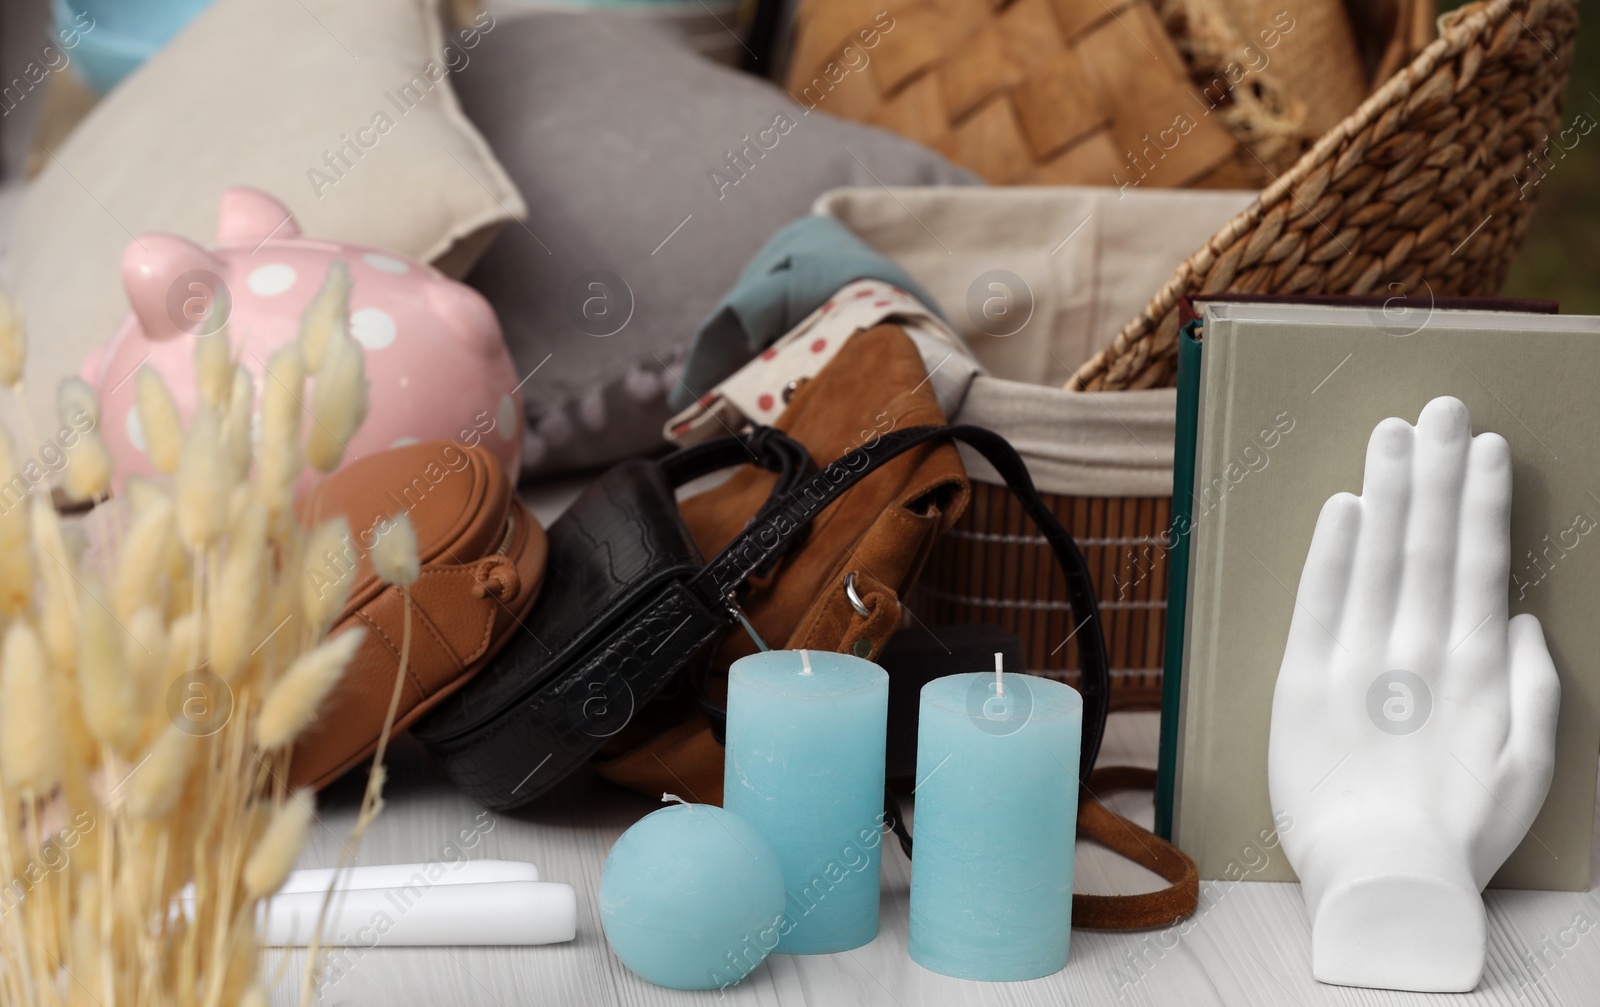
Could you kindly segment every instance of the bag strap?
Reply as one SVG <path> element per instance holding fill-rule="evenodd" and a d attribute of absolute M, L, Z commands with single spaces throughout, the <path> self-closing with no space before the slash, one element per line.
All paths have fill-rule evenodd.
<path fill-rule="evenodd" d="M 1112 930 L 1150 929 L 1168 926 L 1192 914 L 1198 905 L 1199 874 L 1195 861 L 1173 844 L 1103 805 L 1101 795 L 1136 789 L 1155 789 L 1156 771 L 1144 767 L 1114 766 L 1095 769 L 1079 792 L 1076 835 L 1092 839 L 1170 882 L 1167 887 L 1150 892 L 1127 895 L 1104 895 L 1073 893 L 1072 926 L 1077 929 Z M 914 843 L 893 793 L 885 792 L 885 821 L 908 859 L 912 858 Z"/>
<path fill-rule="evenodd" d="M 1129 895 L 1073 894 L 1072 926 L 1083 929 L 1126 930 L 1165 927 L 1193 913 L 1199 902 L 1199 871 L 1194 861 L 1175 845 L 1106 807 L 1100 800 L 1105 794 L 1134 789 L 1155 789 L 1156 770 L 1141 767 L 1115 766 L 1097 768 L 1079 794 L 1077 833 L 1093 839 L 1170 882 L 1169 886 L 1155 891 Z"/>
<path fill-rule="evenodd" d="M 952 439 L 966 444 L 982 455 L 1007 484 L 1050 545 L 1066 582 L 1070 609 L 1074 617 L 1081 671 L 1079 690 L 1084 699 L 1080 782 L 1086 782 L 1097 758 L 1106 723 L 1109 700 L 1109 668 L 1105 638 L 1099 619 L 1092 577 L 1075 542 L 1038 495 L 1023 460 L 1002 436 L 979 426 L 912 426 L 877 436 L 801 480 L 781 499 L 776 493 L 740 535 L 685 585 L 708 610 L 725 612 L 747 578 L 768 566 L 774 557 L 791 548 L 819 514 L 855 484 L 892 459 L 920 445 Z"/>
<path fill-rule="evenodd" d="M 773 427 L 757 426 L 745 433 L 715 438 L 679 449 L 663 457 L 659 463 L 669 483 L 676 489 L 695 478 L 738 465 L 751 464 L 779 475 L 773 492 L 787 494 L 814 468 L 808 450 L 798 441 Z"/>
<path fill-rule="evenodd" d="M 774 429 L 757 427 L 752 433 L 709 441 L 667 456 L 669 480 L 749 461 L 780 474 L 771 496 L 748 526 L 686 586 L 711 611 L 727 611 L 748 577 L 762 570 L 800 541 L 814 519 L 860 480 L 903 452 L 927 443 L 953 439 L 976 449 L 1003 479 L 1048 542 L 1064 576 L 1079 642 L 1083 717 L 1077 833 L 1093 839 L 1172 883 L 1155 892 L 1116 896 L 1073 894 L 1073 924 L 1076 928 L 1118 930 L 1164 927 L 1192 913 L 1198 904 L 1198 870 L 1192 859 L 1167 841 L 1104 806 L 1099 794 L 1154 787 L 1154 770 L 1123 766 L 1094 769 L 1109 712 L 1109 664 L 1092 578 L 1074 540 L 1037 493 L 1024 462 L 1004 437 L 981 427 L 960 425 L 911 427 L 890 432 L 865 443 L 813 473 L 804 448 Z M 892 795 L 886 793 L 887 820 L 909 858 L 914 844 Z"/>
<path fill-rule="evenodd" d="M 740 434 L 715 438 L 677 450 L 663 457 L 658 463 L 670 486 L 676 489 L 699 477 L 738 465 L 751 464 L 775 474 L 776 478 L 768 497 L 751 520 L 760 521 L 782 503 L 815 468 L 809 453 L 804 445 L 775 428 L 758 425 Z M 801 545 L 806 537 L 803 533 L 781 548 L 774 550 L 763 564 L 752 572 L 759 576 L 767 574 L 784 555 Z"/>

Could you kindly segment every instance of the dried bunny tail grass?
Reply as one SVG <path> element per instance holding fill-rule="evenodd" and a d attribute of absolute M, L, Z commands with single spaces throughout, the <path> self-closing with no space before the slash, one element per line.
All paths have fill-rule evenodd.
<path fill-rule="evenodd" d="M 34 572 L 29 546 L 30 534 L 27 509 L 19 503 L 6 507 L 0 504 L 0 618 L 15 617 L 26 609 L 33 597 Z"/>
<path fill-rule="evenodd" d="M 84 426 L 93 427 L 98 425 L 101 419 L 100 403 L 93 389 L 80 377 L 69 377 L 61 380 L 57 392 L 57 406 L 58 416 L 63 423 L 76 429 Z"/>
<path fill-rule="evenodd" d="M 0 493 L 0 617 L 14 617 L 23 611 L 31 601 L 34 576 L 29 546 L 31 540 L 26 495 L 13 499 L 10 493 Z M 0 429 L 0 489 L 8 488 L 19 477 L 16 471 L 11 441 L 6 432 Z"/>
<path fill-rule="evenodd" d="M 13 301 L 4 290 L 0 288 L 0 385 L 15 387 L 21 381 L 26 355 L 26 337 L 22 318 Z"/>
<path fill-rule="evenodd" d="M 136 610 L 126 619 L 127 632 L 123 635 L 125 668 L 136 697 L 135 705 L 130 712 L 141 718 L 151 699 L 164 693 L 167 682 L 164 677 L 170 658 L 170 639 L 167 627 L 158 608 L 147 606 Z"/>
<path fill-rule="evenodd" d="M 217 540 L 226 526 L 231 486 L 216 414 L 209 409 L 201 409 L 195 416 L 184 444 L 176 478 L 177 522 L 183 542 L 190 550 L 201 551 Z"/>
<path fill-rule="evenodd" d="M 17 621 L 9 628 L 0 647 L 0 774 L 13 795 L 25 789 L 41 796 L 48 794 L 61 779 L 64 759 L 58 728 L 57 693 L 46 658 L 36 634 L 25 622 Z"/>
<path fill-rule="evenodd" d="M 254 427 L 255 384 L 247 370 L 241 366 L 234 368 L 232 382 L 223 426 L 226 450 L 237 477 L 242 479 L 251 467 Z"/>
<path fill-rule="evenodd" d="M 272 818 L 245 864 L 242 878 L 248 898 L 259 899 L 272 895 L 283 885 L 303 847 L 307 830 L 314 817 L 314 793 L 308 789 L 301 789 L 292 793 Z"/>
<path fill-rule="evenodd" d="M 159 373 L 150 368 L 141 368 L 135 379 L 136 409 L 146 444 L 146 453 L 155 469 L 162 474 L 171 475 L 177 471 L 183 446 L 183 426 L 176 404 L 170 390 Z"/>
<path fill-rule="evenodd" d="M 65 545 L 58 515 L 46 497 L 40 494 L 32 497 L 30 504 L 30 522 L 41 571 L 39 588 L 40 628 L 47 654 L 58 669 L 70 672 L 77 663 L 77 603 L 72 558 Z"/>
<path fill-rule="evenodd" d="M 100 405 L 95 393 L 85 381 L 71 376 L 59 383 L 57 399 L 58 415 L 65 427 L 78 432 L 78 436 L 66 450 L 67 463 L 63 477 L 63 489 L 70 498 L 76 501 L 92 500 L 106 494 L 110 485 L 112 466 L 111 455 L 98 431 L 101 418 Z"/>
<path fill-rule="evenodd" d="M 266 513 L 258 503 L 245 504 L 245 510 L 229 535 L 227 553 L 222 563 L 220 576 L 212 592 L 207 639 L 211 670 L 225 680 L 232 680 L 246 664 L 257 643 L 260 615 L 268 578 L 266 527 Z"/>
<path fill-rule="evenodd" d="M 258 742 L 263 750 L 270 751 L 289 746 L 314 718 L 323 701 L 345 670 L 366 636 L 364 628 L 356 627 L 331 638 L 297 660 L 267 694 L 258 722 Z"/>
<path fill-rule="evenodd" d="M 329 347 L 347 337 L 351 282 L 348 267 L 343 260 L 335 260 L 330 266 L 323 285 L 303 315 L 299 341 L 307 366 L 314 372 L 320 369 Z"/>
<path fill-rule="evenodd" d="M 233 364 L 228 334 L 225 327 L 214 332 L 196 337 L 195 341 L 194 360 L 197 390 L 204 405 L 220 412 L 227 407 L 233 383 Z"/>
<path fill-rule="evenodd" d="M 30 508 L 33 539 L 36 548 L 57 562 L 53 565 L 44 565 L 46 580 L 62 576 L 70 566 L 71 556 L 66 547 L 59 516 L 45 494 L 35 494 L 30 497 Z"/>
<path fill-rule="evenodd" d="M 270 1007 L 270 998 L 265 988 L 259 985 L 252 985 L 241 995 L 238 1001 L 238 1007 Z"/>
<path fill-rule="evenodd" d="M 174 620 L 167 629 L 167 642 L 164 665 L 158 673 L 163 696 L 172 683 L 187 676 L 200 665 L 198 649 L 200 641 L 199 615 L 190 611 Z M 163 728 L 158 717 L 152 717 L 154 723 L 146 726 L 146 741 L 153 739 Z"/>
<path fill-rule="evenodd" d="M 321 524 L 309 534 L 305 545 L 300 583 L 301 605 L 316 637 L 325 632 L 347 601 L 354 583 L 356 565 L 352 550 L 349 524 L 345 517 L 337 516 Z"/>
<path fill-rule="evenodd" d="M 406 513 L 401 512 L 388 520 L 381 529 L 370 553 L 370 557 L 374 570 L 380 579 L 386 583 L 404 587 L 414 583 L 420 575 L 420 565 L 415 530 Z"/>
<path fill-rule="evenodd" d="M 293 501 L 293 485 L 304 464 L 300 448 L 301 418 L 306 370 L 302 352 L 297 344 L 289 344 L 269 357 L 261 398 L 262 403 L 257 475 L 259 492 L 272 517 L 279 519 L 275 531 L 286 533 Z"/>
<path fill-rule="evenodd" d="M 321 472 L 329 472 L 338 466 L 344 455 L 347 442 L 365 418 L 367 407 L 367 382 L 364 371 L 364 355 L 359 344 L 346 336 L 328 343 L 321 366 L 316 370 L 312 409 L 314 420 L 307 442 L 307 454 L 312 465 Z"/>
<path fill-rule="evenodd" d="M 15 450 L 8 431 L 0 426 L 0 487 L 5 487 L 18 477 L 15 458 Z M 7 506 L 14 505 L 15 501 L 6 501 Z"/>
<path fill-rule="evenodd" d="M 125 619 L 144 604 L 164 605 L 163 580 L 158 573 L 167 566 L 168 554 L 175 536 L 174 509 L 170 499 L 158 492 L 137 508 L 131 529 L 122 540 L 112 587 L 112 597 L 115 611 Z"/>
<path fill-rule="evenodd" d="M 108 493 L 112 474 L 112 460 L 108 449 L 98 433 L 92 430 L 82 433 L 78 439 L 66 452 L 67 462 L 63 477 L 62 488 L 70 499 L 81 502 L 100 498 Z"/>
<path fill-rule="evenodd" d="M 267 363 L 267 374 L 262 393 L 262 423 L 264 440 L 276 435 L 291 443 L 298 440 L 303 404 L 304 384 L 307 372 L 305 357 L 299 345 L 292 343 L 281 348 L 270 356 Z"/>
<path fill-rule="evenodd" d="M 99 597 L 86 586 L 80 595 L 78 693 L 86 725 L 95 739 L 119 756 L 126 755 L 138 742 L 140 733 L 138 683 L 127 667 L 125 641 L 128 635 Z"/>
<path fill-rule="evenodd" d="M 198 745 L 195 737 L 175 724 L 163 730 L 143 759 L 139 761 L 125 782 L 126 807 L 130 816 L 136 820 L 150 821 L 164 817 L 173 807 L 183 792 Z"/>
<path fill-rule="evenodd" d="M 125 482 L 119 496 L 127 501 L 130 508 L 132 517 L 136 519 L 150 507 L 164 502 L 170 504 L 172 500 L 164 481 L 138 476 L 130 476 Z"/>

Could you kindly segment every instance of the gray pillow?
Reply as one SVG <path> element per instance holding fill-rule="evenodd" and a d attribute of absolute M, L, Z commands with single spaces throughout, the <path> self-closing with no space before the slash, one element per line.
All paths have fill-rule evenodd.
<path fill-rule="evenodd" d="M 619 15 L 539 12 L 501 20 L 453 82 L 463 106 L 523 194 L 529 211 L 526 224 L 507 226 L 468 279 L 494 304 L 520 371 L 529 412 L 524 472 L 537 474 L 599 465 L 661 447 L 660 427 L 672 412 L 666 394 L 677 385 L 689 339 L 770 236 L 786 223 L 805 215 L 821 192 L 843 185 L 976 184 L 974 177 L 912 141 L 804 108 L 768 82 L 704 60 L 662 29 Z"/>

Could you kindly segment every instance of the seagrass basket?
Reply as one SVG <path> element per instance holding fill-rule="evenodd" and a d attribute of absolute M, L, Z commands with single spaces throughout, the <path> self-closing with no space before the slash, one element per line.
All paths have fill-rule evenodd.
<path fill-rule="evenodd" d="M 1186 294 L 1245 293 L 1416 296 L 1487 296 L 1498 292 L 1531 218 L 1540 166 L 1534 161 L 1561 129 L 1561 112 L 1578 18 L 1578 0 L 1494 0 L 1469 5 L 1440 19 L 1440 36 L 1345 119 L 1177 269 L 1148 305 L 1066 382 L 1067 390 L 1114 390 L 1170 386 L 1176 378 L 1176 304 Z"/>
<path fill-rule="evenodd" d="M 1528 163 L 1561 128 L 1561 109 L 1577 21 L 1577 0 L 1499 0 L 1468 6 L 1441 19 L 1441 35 L 1180 265 L 1147 306 L 1065 383 L 1066 392 L 1168 389 L 1175 382 L 1177 306 L 1183 296 L 1220 292 L 1433 297 L 1495 295 L 1531 218 L 1539 167 Z M 1003 625 L 1022 636 L 1029 671 L 1074 682 L 1077 663 L 1064 587 L 1052 569 L 1047 548 L 1012 499 L 975 476 L 973 505 L 933 553 L 918 588 L 919 616 L 931 624 L 985 622 Z M 1085 549 L 1102 602 L 1102 621 L 1113 656 L 1113 704 L 1120 709 L 1156 706 L 1163 657 L 1170 497 L 1046 495 L 1056 513 Z"/>
<path fill-rule="evenodd" d="M 1432 39 L 1434 0 L 1305 0 L 1286 6 L 1251 0 L 899 0 L 886 6 L 876 0 L 800 0 L 785 83 L 791 95 L 810 110 L 880 126 L 931 147 L 992 184 L 1260 188 L 1295 161 L 1321 131 Z M 1240 9 L 1220 34 L 1225 1 Z M 1300 88 L 1288 88 L 1283 67 L 1298 71 Z"/>

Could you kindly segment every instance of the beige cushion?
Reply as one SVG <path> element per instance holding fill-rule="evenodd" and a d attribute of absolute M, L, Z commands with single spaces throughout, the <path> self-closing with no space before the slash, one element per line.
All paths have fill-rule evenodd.
<path fill-rule="evenodd" d="M 483 139 L 460 112 L 446 70 L 477 54 L 465 45 L 490 45 L 494 26 L 466 40 L 442 30 L 435 0 L 218 0 L 171 43 L 100 102 L 64 145 L 49 153 L 15 220 L 8 273 L 29 329 L 28 397 L 43 434 L 54 427 L 51 405 L 58 380 L 77 371 L 88 350 L 110 338 L 128 307 L 120 279 L 120 255 L 133 236 L 151 231 L 173 232 L 209 246 L 214 243 L 219 195 L 227 186 L 249 185 L 272 193 L 290 207 L 306 236 L 372 244 L 432 262 L 458 277 L 469 268 L 502 224 L 525 213 L 524 202 Z M 338 173 L 326 163 L 329 153 L 361 131 L 376 141 Z M 391 123 L 381 135 L 372 128 L 381 113 Z"/>

